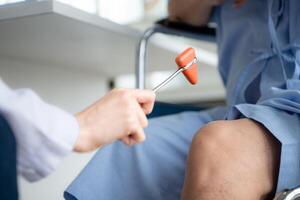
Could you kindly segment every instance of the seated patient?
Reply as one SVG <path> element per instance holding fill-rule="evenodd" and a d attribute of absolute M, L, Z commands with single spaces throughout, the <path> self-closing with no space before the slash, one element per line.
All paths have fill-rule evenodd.
<path fill-rule="evenodd" d="M 147 140 L 141 145 L 130 148 L 119 142 L 101 149 L 67 190 L 65 194 L 65 199 L 92 200 L 173 200 L 181 198 L 185 200 L 245 200 L 272 199 L 275 193 L 288 188 L 292 188 L 300 184 L 300 37 L 300 20 L 299 16 L 300 0 L 250 0 L 234 2 L 233 0 L 170 0 L 169 6 L 171 19 L 178 20 L 197 25 L 202 25 L 208 22 L 212 11 L 217 24 L 217 35 L 219 59 L 219 71 L 227 91 L 227 106 L 213 109 L 202 112 L 189 112 L 153 119 L 146 130 Z"/>

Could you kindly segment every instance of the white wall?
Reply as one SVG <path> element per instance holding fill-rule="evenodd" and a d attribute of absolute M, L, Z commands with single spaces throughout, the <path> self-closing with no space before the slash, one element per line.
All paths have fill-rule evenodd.
<path fill-rule="evenodd" d="M 0 75 L 12 88 L 28 87 L 34 90 L 46 101 L 56 105 L 72 113 L 77 112 L 103 95 L 107 89 L 105 81 L 100 74 L 90 73 L 64 68 L 58 68 L 29 63 L 29 62 L 16 61 L 0 58 Z M 19 191 L 20 189 L 21 200 L 52 200 L 63 199 L 62 195 L 64 190 L 68 185 L 76 176 L 91 158 L 92 154 L 81 155 L 77 154 L 72 154 L 64 160 L 56 171 L 48 177 L 38 183 L 31 184 L 20 178 Z"/>

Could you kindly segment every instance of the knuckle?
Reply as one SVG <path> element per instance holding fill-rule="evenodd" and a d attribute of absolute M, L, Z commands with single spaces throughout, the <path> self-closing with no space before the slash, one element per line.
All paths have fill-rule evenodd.
<path fill-rule="evenodd" d="M 119 95 L 122 100 L 128 100 L 130 98 L 130 94 L 126 91 L 121 91 L 120 90 Z"/>
<path fill-rule="evenodd" d="M 152 112 L 153 106 L 146 106 L 142 109 L 144 109 L 145 114 L 150 114 Z"/>
<path fill-rule="evenodd" d="M 145 118 L 143 121 L 142 126 L 144 128 L 148 126 L 149 125 L 149 121 Z"/>
<path fill-rule="evenodd" d="M 129 135 L 132 131 L 131 132 L 131 128 L 128 124 L 127 126 L 125 126 L 124 130 L 126 135 Z"/>
<path fill-rule="evenodd" d="M 126 108 L 127 108 L 127 112 L 132 111 L 132 99 L 130 94 L 126 93 L 125 93 L 121 95 L 120 96 L 120 101 L 121 101 L 123 106 Z"/>
<path fill-rule="evenodd" d="M 146 139 L 146 137 L 144 133 L 142 133 L 140 138 L 139 141 L 141 143 L 145 141 Z"/>
<path fill-rule="evenodd" d="M 132 122 L 133 120 L 133 118 L 132 113 L 130 107 L 125 104 L 124 107 L 125 105 L 124 112 L 124 118 L 127 119 L 128 122 Z"/>
<path fill-rule="evenodd" d="M 120 98 L 127 98 L 128 97 L 130 92 L 126 89 L 120 88 L 116 89 L 114 89 L 113 92 L 117 94 Z"/>
<path fill-rule="evenodd" d="M 138 130 L 138 126 L 136 122 L 134 121 L 136 120 L 131 120 L 129 123 L 129 127 L 132 132 L 136 132 L 134 131 Z"/>
<path fill-rule="evenodd" d="M 116 94 L 120 94 L 124 92 L 124 89 L 120 88 L 115 88 L 117 89 L 114 89 L 110 92 Z"/>
<path fill-rule="evenodd" d="M 126 117 L 125 115 L 125 125 L 126 129 L 125 127 L 127 133 L 130 133 L 134 130 L 135 126 L 135 120 L 131 117 Z"/>
<path fill-rule="evenodd" d="M 145 139 L 145 135 L 143 131 L 141 131 L 137 133 L 137 142 L 139 142 L 139 143 L 144 141 Z"/>
<path fill-rule="evenodd" d="M 132 117 L 127 117 L 127 121 L 128 127 L 130 127 L 132 129 L 136 126 L 135 123 L 136 125 L 136 120 Z"/>

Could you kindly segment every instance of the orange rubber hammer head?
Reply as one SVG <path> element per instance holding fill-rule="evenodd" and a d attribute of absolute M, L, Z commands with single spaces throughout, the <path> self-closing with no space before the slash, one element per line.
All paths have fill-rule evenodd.
<path fill-rule="evenodd" d="M 194 49 L 192 48 L 188 48 L 176 57 L 176 60 L 175 60 L 179 68 L 183 68 L 187 66 L 189 64 L 193 62 L 196 58 L 196 53 Z M 192 66 L 185 70 L 183 72 L 184 75 L 191 84 L 195 85 L 198 81 L 198 74 L 197 65 L 195 62 Z"/>

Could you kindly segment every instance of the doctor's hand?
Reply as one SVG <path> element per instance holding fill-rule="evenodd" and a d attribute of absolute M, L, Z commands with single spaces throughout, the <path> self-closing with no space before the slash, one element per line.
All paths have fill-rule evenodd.
<path fill-rule="evenodd" d="M 145 140 L 144 128 L 148 125 L 148 121 L 145 115 L 151 113 L 154 105 L 155 97 L 155 93 L 147 90 L 123 89 L 114 89 L 105 96 L 91 106 L 76 115 L 80 128 L 80 133 L 75 146 L 74 151 L 79 152 L 85 152 L 92 151 L 106 144 L 109 144 L 119 139 L 128 145 L 132 145 L 140 143 Z"/>

